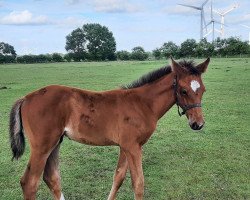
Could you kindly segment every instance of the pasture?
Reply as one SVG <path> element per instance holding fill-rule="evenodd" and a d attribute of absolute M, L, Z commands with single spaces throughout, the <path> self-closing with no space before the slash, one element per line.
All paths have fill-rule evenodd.
<path fill-rule="evenodd" d="M 206 125 L 202 131 L 193 132 L 188 125 L 186 117 L 178 117 L 176 105 L 159 121 L 156 131 L 144 147 L 143 164 L 145 179 L 145 199 L 150 200 L 183 199 L 250 199 L 250 88 L 250 58 L 228 58 L 226 59 L 212 59 L 203 79 L 207 90 L 203 98 L 203 111 L 205 115 Z M 161 61 L 125 62 L 60 63 L 40 64 L 22 64 L 0 65 L 0 88 L 4 86 L 8 89 L 0 89 L 0 200 L 17 200 L 23 198 L 19 181 L 29 158 L 29 147 L 26 141 L 26 150 L 22 158 L 18 161 L 11 162 L 11 152 L 9 143 L 8 124 L 10 108 L 16 99 L 43 86 L 51 84 L 59 84 L 93 90 L 108 90 L 116 88 L 123 84 L 128 83 L 138 78 L 142 75 L 152 70 L 168 64 L 168 61 L 162 60 Z M 93 200 L 106 199 L 111 188 L 113 175 L 116 165 L 118 154 L 118 147 L 95 147 L 80 144 L 65 138 L 61 146 L 60 155 L 60 167 L 62 182 L 62 190 L 66 200 Z M 118 200 L 124 200 L 133 199 L 133 195 L 129 172 L 118 194 Z M 38 200 L 52 199 L 48 189 L 42 180 L 38 192 Z M 197 63 L 202 61 L 196 59 Z"/>

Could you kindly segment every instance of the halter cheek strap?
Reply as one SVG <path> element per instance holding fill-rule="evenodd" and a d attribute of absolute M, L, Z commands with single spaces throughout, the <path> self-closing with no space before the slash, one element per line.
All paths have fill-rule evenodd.
<path fill-rule="evenodd" d="M 186 111 L 188 111 L 190 109 L 198 107 L 201 107 L 201 103 L 190 104 L 186 105 L 180 105 L 179 100 L 179 95 L 177 89 L 178 87 L 177 74 L 174 79 L 173 85 L 176 99 L 176 104 L 178 109 L 178 113 L 180 117 L 186 113 Z M 180 111 L 180 107 L 182 108 L 182 112 Z"/>

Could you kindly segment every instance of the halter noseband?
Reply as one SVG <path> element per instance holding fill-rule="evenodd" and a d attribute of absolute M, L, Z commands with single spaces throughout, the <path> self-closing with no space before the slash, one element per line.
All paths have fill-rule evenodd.
<path fill-rule="evenodd" d="M 178 113 L 180 117 L 185 114 L 187 110 L 198 107 L 201 107 L 201 103 L 198 103 L 186 105 L 180 105 L 178 97 L 179 95 L 177 90 L 178 86 L 178 83 L 177 76 L 176 74 L 174 80 L 173 84 L 176 100 L 176 104 L 178 109 Z M 182 112 L 180 111 L 180 107 L 182 108 Z"/>

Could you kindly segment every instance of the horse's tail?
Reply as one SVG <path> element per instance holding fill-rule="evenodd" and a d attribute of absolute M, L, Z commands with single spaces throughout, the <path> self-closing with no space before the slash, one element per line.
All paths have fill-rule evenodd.
<path fill-rule="evenodd" d="M 25 140 L 23 130 L 21 112 L 21 107 L 24 100 L 24 98 L 17 100 L 15 104 L 12 107 L 10 114 L 9 126 L 10 142 L 11 147 L 13 155 L 12 160 L 14 159 L 18 160 L 18 158 L 20 158 L 24 152 L 25 148 Z"/>

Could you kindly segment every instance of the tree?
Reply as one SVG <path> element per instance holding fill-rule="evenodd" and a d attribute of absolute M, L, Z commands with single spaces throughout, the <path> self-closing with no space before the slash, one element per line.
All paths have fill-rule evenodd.
<path fill-rule="evenodd" d="M 136 60 L 142 60 L 140 61 L 145 60 L 148 58 L 148 55 L 143 48 L 144 47 L 138 46 L 136 48 L 135 46 L 132 50 L 131 57 L 131 59 Z"/>
<path fill-rule="evenodd" d="M 55 62 L 63 62 L 64 61 L 63 57 L 59 54 L 57 53 L 53 53 L 52 56 L 52 60 Z"/>
<path fill-rule="evenodd" d="M 174 42 L 170 41 L 168 42 L 163 44 L 161 48 L 160 47 L 163 56 L 168 59 L 171 55 L 172 56 L 176 58 L 179 58 L 179 48 Z"/>
<path fill-rule="evenodd" d="M 100 24 L 94 24 L 85 24 L 82 28 L 78 28 L 72 31 L 66 38 L 66 44 L 65 49 L 70 53 L 74 54 L 73 57 L 74 61 L 79 61 L 87 59 L 94 60 L 115 60 L 116 58 L 115 52 L 116 50 L 116 43 L 112 32 L 108 30 L 109 29 L 105 26 L 101 26 Z"/>
<path fill-rule="evenodd" d="M 83 25 L 83 32 L 85 33 L 87 42 L 87 47 L 88 55 L 91 60 L 115 60 L 116 58 L 115 54 L 116 48 L 116 44 L 115 39 L 112 32 L 108 30 L 109 29 L 105 26 L 101 26 L 100 24 L 93 23 L 95 24 L 87 24 Z"/>
<path fill-rule="evenodd" d="M 117 51 L 116 53 L 117 59 L 122 60 L 130 60 L 130 53 L 127 51 L 123 51 L 125 50 L 121 51 Z"/>
<path fill-rule="evenodd" d="M 226 46 L 226 39 L 222 39 L 218 37 L 217 37 L 214 42 L 213 45 L 214 43 L 215 51 L 216 55 L 223 56 L 227 55 L 226 54 L 225 48 Z"/>
<path fill-rule="evenodd" d="M 15 62 L 16 54 L 16 53 L 13 46 L 7 43 L 1 42 L 0 43 L 0 63 L 11 63 Z"/>
<path fill-rule="evenodd" d="M 35 55 L 35 59 L 37 63 L 43 63 L 50 62 L 52 59 L 50 55 L 48 54 L 49 55 L 41 54 L 36 56 Z"/>
<path fill-rule="evenodd" d="M 157 48 L 155 50 L 154 49 L 152 53 L 156 60 L 157 58 L 157 60 L 161 59 L 161 49 Z"/>
<path fill-rule="evenodd" d="M 86 56 L 86 48 L 85 50 L 86 42 L 86 36 L 84 32 L 81 28 L 76 28 L 78 29 L 73 30 L 70 34 L 66 36 L 66 44 L 65 49 L 70 53 L 72 53 L 76 55 L 74 61 L 80 61 L 81 59 L 84 60 Z"/>
<path fill-rule="evenodd" d="M 181 44 L 180 49 L 180 53 L 182 57 L 194 57 L 195 55 L 195 51 L 197 44 L 195 40 L 193 39 L 188 39 L 186 40 Z"/>
<path fill-rule="evenodd" d="M 13 46 L 9 45 L 8 43 L 0 42 L 0 54 L 5 55 L 10 55 L 16 57 L 16 53 Z"/>
<path fill-rule="evenodd" d="M 68 53 L 64 55 L 64 59 L 68 62 L 71 62 L 73 58 L 72 55 L 72 53 Z"/>
<path fill-rule="evenodd" d="M 208 57 L 214 55 L 214 52 L 215 48 L 213 43 L 209 43 L 206 38 L 203 38 L 197 45 L 195 49 L 195 55 L 199 57 Z"/>
<path fill-rule="evenodd" d="M 241 39 L 234 37 L 229 37 L 231 38 L 227 38 L 225 42 L 226 43 L 225 47 L 225 51 L 226 55 L 232 55 L 247 54 L 248 50 L 248 46 L 247 42 L 243 42 L 239 40 Z"/>

